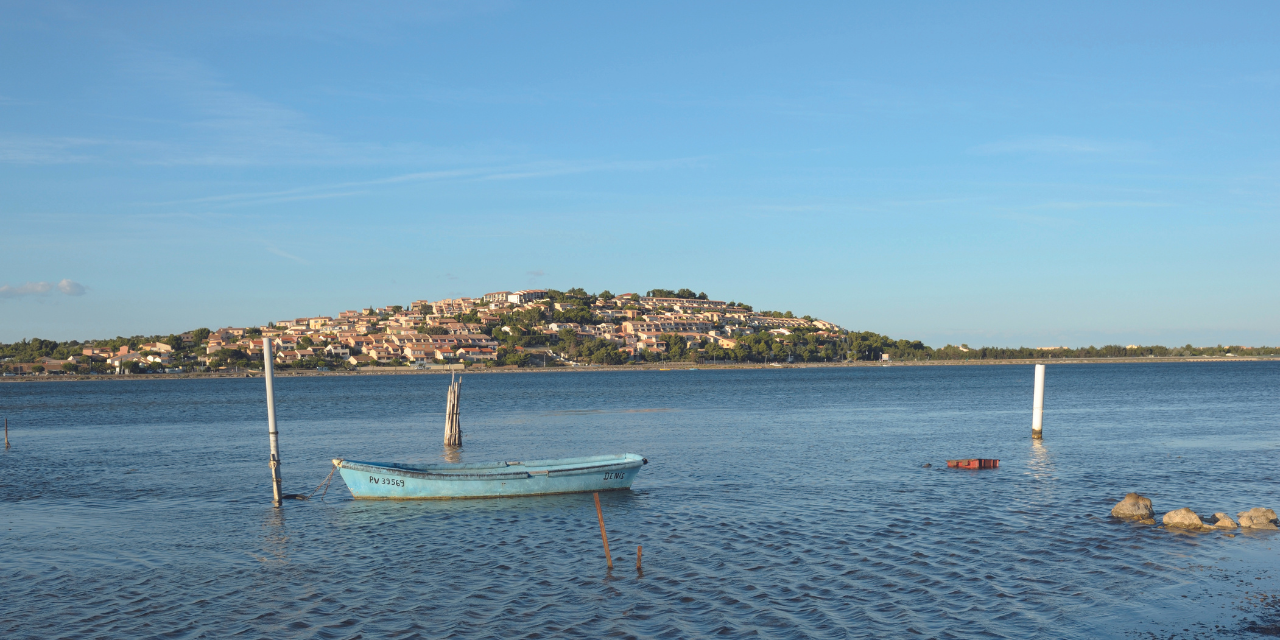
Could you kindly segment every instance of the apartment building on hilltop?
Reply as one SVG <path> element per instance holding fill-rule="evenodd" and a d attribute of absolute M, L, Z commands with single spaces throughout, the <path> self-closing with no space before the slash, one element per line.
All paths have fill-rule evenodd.
<path fill-rule="evenodd" d="M 507 302 L 514 304 L 525 304 L 532 301 L 547 298 L 547 290 L 523 290 L 508 294 Z"/>
<path fill-rule="evenodd" d="M 724 301 L 657 297 L 641 296 L 640 299 L 641 304 L 652 307 L 679 306 L 690 308 L 717 309 L 724 309 L 729 305 Z"/>
<path fill-rule="evenodd" d="M 621 325 L 624 332 L 631 334 L 645 333 L 650 334 L 687 332 L 704 333 L 713 329 L 712 323 L 703 321 L 676 321 L 666 320 L 659 316 L 651 316 L 654 321 L 626 321 Z"/>

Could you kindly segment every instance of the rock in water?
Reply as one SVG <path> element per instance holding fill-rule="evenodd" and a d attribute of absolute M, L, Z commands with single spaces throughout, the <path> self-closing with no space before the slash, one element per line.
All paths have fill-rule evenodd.
<path fill-rule="evenodd" d="M 1154 517 L 1151 500 L 1136 493 L 1128 493 L 1123 500 L 1116 504 L 1111 511 L 1111 515 L 1115 517 L 1140 520 L 1151 519 Z"/>
<path fill-rule="evenodd" d="M 1166 513 L 1163 517 L 1163 523 L 1166 527 L 1199 530 L 1207 528 L 1197 514 L 1189 508 L 1182 508 L 1177 510 Z"/>
<path fill-rule="evenodd" d="M 1238 527 L 1237 523 L 1230 518 L 1226 513 L 1218 512 L 1214 514 L 1216 521 L 1213 526 L 1216 528 L 1225 529 L 1233 529 Z"/>
<path fill-rule="evenodd" d="M 1274 510 L 1266 508 L 1257 507 L 1246 511 L 1238 512 L 1239 523 L 1241 527 L 1245 528 L 1277 530 L 1277 517 Z"/>

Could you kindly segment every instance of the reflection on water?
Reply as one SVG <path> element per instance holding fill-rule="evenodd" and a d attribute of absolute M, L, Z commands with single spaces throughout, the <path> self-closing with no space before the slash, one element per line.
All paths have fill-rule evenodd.
<path fill-rule="evenodd" d="M 462 459 L 462 447 L 444 446 L 442 456 L 446 463 L 459 463 Z"/>
<path fill-rule="evenodd" d="M 645 413 L 668 412 L 675 411 L 678 409 L 670 408 L 634 408 L 630 409 L 616 409 L 612 410 L 592 409 L 570 409 L 540 412 L 544 416 L 560 416 L 583 415 L 605 414 L 614 413 Z"/>
<path fill-rule="evenodd" d="M 1029 440 L 1030 444 L 1030 455 L 1028 461 L 1028 467 L 1033 477 L 1038 480 L 1043 480 L 1051 477 L 1053 473 L 1052 461 L 1049 451 L 1042 438 L 1033 438 Z"/>
<path fill-rule="evenodd" d="M 1164 440 L 1163 445 L 1171 449 L 1228 450 L 1251 450 L 1270 449 L 1274 452 L 1280 451 L 1280 442 L 1269 434 L 1262 437 L 1241 437 L 1236 434 L 1210 434 L 1208 435 L 1192 435 Z"/>
<path fill-rule="evenodd" d="M 287 492 L 308 493 L 330 472 L 332 457 L 413 462 L 514 460 L 634 452 L 650 459 L 631 491 L 600 494 L 616 568 L 607 573 L 591 494 L 518 499 L 414 502 L 353 501 L 338 478 L 324 498 L 271 508 L 261 380 L 0 384 L 16 447 L 0 455 L 0 634 L 7 638 L 202 636 L 371 637 L 680 637 L 701 636 L 830 637 L 1188 637 L 1268 623 L 1256 596 L 1276 590 L 1275 533 L 1187 534 L 1110 520 L 1108 510 L 1129 490 L 1151 497 L 1160 513 L 1187 505 L 1202 514 L 1277 505 L 1273 461 L 1280 434 L 1279 366 L 1240 363 L 1215 368 L 1171 364 L 1050 367 L 1052 430 L 1042 442 L 1028 435 L 1032 367 L 944 367 L 712 372 L 680 377 L 643 374 L 471 376 L 463 406 L 466 447 L 442 453 L 444 376 L 278 380 L 277 393 Z M 1002 459 L 999 470 L 947 470 L 944 459 L 970 456 Z M 636 545 L 644 547 L 644 572 L 633 571 Z"/>
<path fill-rule="evenodd" d="M 289 535 L 285 526 L 286 510 L 281 509 L 262 510 L 261 543 L 261 551 L 267 555 L 259 557 L 261 561 L 266 562 L 286 563 L 288 559 L 289 544 Z"/>

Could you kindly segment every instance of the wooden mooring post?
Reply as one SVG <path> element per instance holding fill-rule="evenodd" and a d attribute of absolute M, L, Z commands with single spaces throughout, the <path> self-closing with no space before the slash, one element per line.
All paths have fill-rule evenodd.
<path fill-rule="evenodd" d="M 605 525 L 603 518 L 601 506 L 598 493 L 593 493 L 602 539 L 608 567 L 610 570 L 613 568 L 611 556 Z"/>
<path fill-rule="evenodd" d="M 276 508 L 280 508 L 282 501 L 282 480 L 280 470 L 280 459 L 278 441 L 278 434 L 274 402 L 273 375 L 273 361 L 271 345 L 271 339 L 264 336 L 263 343 L 264 373 L 266 392 L 270 446 L 270 458 L 269 465 L 271 470 L 273 491 L 274 498 L 273 503 Z"/>
<path fill-rule="evenodd" d="M 10 445 L 8 437 L 8 424 L 7 417 L 5 417 L 4 422 L 4 432 L 5 448 L 8 449 L 10 448 Z"/>
<path fill-rule="evenodd" d="M 461 381 L 460 376 L 455 380 L 451 373 L 451 381 L 447 397 L 444 443 L 445 447 L 460 447 L 462 443 L 460 424 L 460 387 Z"/>
<path fill-rule="evenodd" d="M 1035 364 L 1033 407 L 1033 438 L 1038 439 L 1042 439 L 1044 394 L 1044 389 L 1046 365 L 1042 364 Z"/>
<path fill-rule="evenodd" d="M 637 549 L 637 554 L 636 567 L 637 571 L 642 571 L 642 546 L 638 544 Z"/>

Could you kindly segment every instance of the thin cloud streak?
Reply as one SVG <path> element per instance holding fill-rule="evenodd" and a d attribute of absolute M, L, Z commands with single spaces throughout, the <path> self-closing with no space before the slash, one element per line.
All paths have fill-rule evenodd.
<path fill-rule="evenodd" d="M 1066 209 L 1070 210 L 1079 209 L 1106 208 L 1164 208 L 1177 206 L 1171 203 L 1140 201 L 1085 201 L 1075 202 L 1063 201 L 1061 202 L 1048 202 L 1036 205 L 1031 208 L 1058 209 Z"/>
<path fill-rule="evenodd" d="M 244 193 L 156 202 L 147 202 L 135 203 L 140 206 L 167 206 L 181 204 L 215 204 L 233 201 L 263 199 L 313 193 L 317 191 L 323 191 L 415 181 L 426 181 L 451 177 L 459 177 L 472 174 L 479 170 L 452 170 L 448 171 L 419 172 L 371 180 L 338 183 L 327 185 L 317 185 L 277 191 Z"/>
<path fill-rule="evenodd" d="M 407 183 L 441 181 L 453 179 L 478 181 L 531 179 L 596 172 L 625 171 L 646 171 L 693 166 L 705 157 L 692 157 L 663 160 L 572 163 L 544 163 L 463 169 L 417 172 L 369 180 L 317 185 L 267 192 L 229 194 L 190 199 L 137 203 L 138 206 L 163 206 L 201 204 L 224 206 L 234 206 L 355 195 L 364 191 L 329 192 L 356 188 Z"/>
<path fill-rule="evenodd" d="M 363 194 L 368 192 L 362 190 L 341 192 L 291 196 L 283 197 L 265 198 L 257 200 L 249 200 L 227 203 L 223 206 L 229 207 L 250 206 L 254 205 L 280 203 L 298 201 L 316 200 L 337 198 L 354 196 Z"/>
<path fill-rule="evenodd" d="M 980 155 L 1017 155 L 1022 154 L 1045 155 L 1074 155 L 1107 156 L 1132 153 L 1138 149 L 1138 145 L 1131 142 L 1113 142 L 1063 136 L 1034 136 L 994 142 L 975 146 L 968 151 Z"/>
<path fill-rule="evenodd" d="M 312 265 L 309 261 L 284 251 L 274 246 L 268 244 L 265 247 L 268 252 L 297 262 L 304 265 Z"/>
<path fill-rule="evenodd" d="M 320 126 L 308 113 L 243 90 L 208 65 L 196 59 L 180 56 L 118 36 L 114 40 L 119 83 L 141 95 L 149 95 L 155 103 L 175 104 L 175 111 L 165 118 L 148 120 L 149 130 L 169 133 L 163 142 L 158 140 L 26 135 L 0 136 L 0 164 L 39 165 L 98 163 L 175 166 L 324 165 L 383 164 L 390 160 L 422 159 L 424 150 L 418 145 L 353 143 L 317 130 Z M 17 103 L 0 95 L 0 105 L 9 106 Z M 131 113 L 124 119 L 141 118 Z"/>
<path fill-rule="evenodd" d="M 97 158 L 86 152 L 89 148 L 113 145 L 113 141 L 88 138 L 60 137 L 40 137 L 22 136 L 0 138 L 0 163 L 30 165 L 69 164 L 92 162 Z"/>

